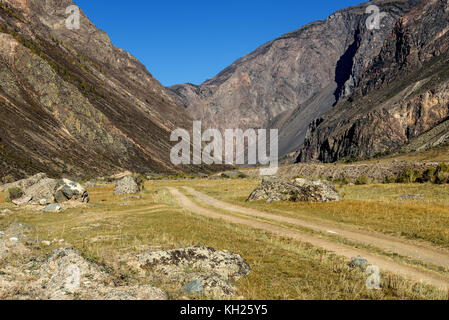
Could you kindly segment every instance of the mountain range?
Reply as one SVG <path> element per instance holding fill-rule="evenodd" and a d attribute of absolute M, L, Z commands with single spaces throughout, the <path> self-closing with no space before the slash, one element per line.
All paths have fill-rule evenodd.
<path fill-rule="evenodd" d="M 192 120 L 201 120 L 205 128 L 229 129 L 279 128 L 280 156 L 292 162 L 335 162 L 346 158 L 361 159 L 397 151 L 406 152 L 434 147 L 449 142 L 449 74 L 447 48 L 449 44 L 449 4 L 442 0 L 376 0 L 338 11 L 322 21 L 314 22 L 261 46 L 201 85 L 182 84 L 164 88 L 134 56 L 112 45 L 108 35 L 94 26 L 83 13 L 79 30 L 70 30 L 65 27 L 66 8 L 74 3 L 70 0 L 0 0 L 0 176 L 19 177 L 42 171 L 52 174 L 96 175 L 128 170 L 144 173 L 157 172 L 201 171 L 206 168 L 176 167 L 170 163 L 170 133 L 176 128 L 192 128 Z M 367 21 L 372 15 L 366 8 L 375 4 L 382 13 L 379 28 L 369 28 Z"/>

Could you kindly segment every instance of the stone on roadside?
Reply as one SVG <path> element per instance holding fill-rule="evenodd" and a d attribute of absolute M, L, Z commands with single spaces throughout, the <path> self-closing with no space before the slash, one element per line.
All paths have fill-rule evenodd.
<path fill-rule="evenodd" d="M 246 201 L 253 201 L 264 200 L 269 203 L 279 201 L 308 202 L 327 202 L 340 201 L 341 199 L 333 183 L 326 181 L 311 181 L 303 179 L 297 179 L 292 182 L 287 181 L 274 177 L 265 177 L 262 182 L 250 195 Z"/>
<path fill-rule="evenodd" d="M 364 258 L 359 256 L 360 257 L 354 257 L 349 264 L 349 266 L 353 268 L 357 268 L 364 269 L 368 264 L 368 260 Z"/>

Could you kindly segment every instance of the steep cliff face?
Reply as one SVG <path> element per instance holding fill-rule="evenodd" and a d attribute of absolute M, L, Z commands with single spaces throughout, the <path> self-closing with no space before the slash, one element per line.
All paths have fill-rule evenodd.
<path fill-rule="evenodd" d="M 152 171 L 176 171 L 169 161 L 170 149 L 170 131 L 178 127 L 189 127 L 189 116 L 171 97 L 166 90 L 145 68 L 138 60 L 128 53 L 113 46 L 108 36 L 94 26 L 81 11 L 80 30 L 71 30 L 66 27 L 66 8 L 74 3 L 70 0 L 1 0 L 0 8 L 0 176 L 11 175 L 18 177 L 38 171 L 43 171 L 57 175 L 62 173 L 75 175 L 104 174 L 125 169 L 143 172 Z"/>
<path fill-rule="evenodd" d="M 337 99 L 350 93 L 357 84 L 363 71 L 378 53 L 386 37 L 397 21 L 417 1 L 375 1 L 339 11 L 323 21 L 312 23 L 262 46 L 247 56 L 240 59 L 215 77 L 199 86 L 188 84 L 175 86 L 170 88 L 178 102 L 184 105 L 194 118 L 203 120 L 208 126 L 221 128 L 246 128 L 275 127 L 281 128 L 285 137 L 281 150 L 287 152 L 300 144 L 304 140 L 306 128 L 312 120 L 330 109 Z M 385 15 L 381 23 L 381 32 L 372 32 L 366 28 L 366 9 L 369 4 L 377 4 Z M 326 102 L 318 106 L 314 97 Z M 294 112 L 296 120 L 292 121 L 289 112 Z M 286 123 L 287 119 L 289 124 L 284 131 Z"/>
<path fill-rule="evenodd" d="M 315 120 L 310 126 L 305 143 L 298 153 L 296 161 L 308 161 L 315 160 L 330 162 L 353 155 L 360 157 L 370 156 L 402 148 L 407 151 L 437 145 L 447 141 L 445 122 L 449 119 L 449 56 L 447 52 L 449 44 L 449 6 L 446 0 L 429 0 L 416 5 L 409 13 L 399 20 L 387 38 L 378 56 L 362 75 L 358 85 L 351 96 L 341 102 L 333 109 L 323 116 Z"/>

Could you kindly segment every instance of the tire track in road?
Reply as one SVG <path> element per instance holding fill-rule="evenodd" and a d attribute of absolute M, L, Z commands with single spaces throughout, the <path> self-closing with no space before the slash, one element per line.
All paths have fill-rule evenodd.
<path fill-rule="evenodd" d="M 279 222 L 295 225 L 319 232 L 326 233 L 345 238 L 353 242 L 378 247 L 394 253 L 421 261 L 444 267 L 449 269 L 449 250 L 436 248 L 429 245 L 395 237 L 375 232 L 356 230 L 348 227 L 344 227 L 324 221 L 308 221 L 303 219 L 287 217 L 247 208 L 221 201 L 197 191 L 189 187 L 184 187 L 189 193 L 209 205 L 229 211 Z"/>
<path fill-rule="evenodd" d="M 243 225 L 252 228 L 272 233 L 279 236 L 293 239 L 302 242 L 308 243 L 312 245 L 326 250 L 349 259 L 356 256 L 363 256 L 367 258 L 370 263 L 385 271 L 400 275 L 408 279 L 423 282 L 444 290 L 449 290 L 449 278 L 434 272 L 403 264 L 395 261 L 386 257 L 376 255 L 362 250 L 307 234 L 284 227 L 274 225 L 269 223 L 231 215 L 219 213 L 213 210 L 198 205 L 191 200 L 176 188 L 172 187 L 168 187 L 169 192 L 184 209 L 199 215 L 214 219 L 219 219 L 232 224 Z"/>

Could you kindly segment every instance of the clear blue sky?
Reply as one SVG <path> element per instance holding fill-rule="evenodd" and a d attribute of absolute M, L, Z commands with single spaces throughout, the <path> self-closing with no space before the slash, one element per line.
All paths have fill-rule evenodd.
<path fill-rule="evenodd" d="M 77 4 L 93 22 L 98 27 L 108 33 L 114 45 L 128 51 L 138 58 L 159 81 L 166 86 L 187 82 L 199 84 L 213 76 L 239 58 L 251 52 L 259 46 L 284 34 L 293 31 L 310 22 L 323 19 L 337 10 L 361 3 L 361 0 L 239 0 L 218 1 L 214 0 L 173 0 L 169 1 L 137 0 L 120 1 L 116 0 L 74 0 Z"/>

